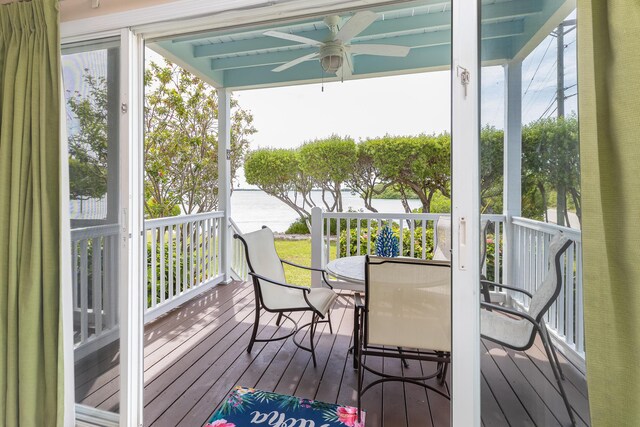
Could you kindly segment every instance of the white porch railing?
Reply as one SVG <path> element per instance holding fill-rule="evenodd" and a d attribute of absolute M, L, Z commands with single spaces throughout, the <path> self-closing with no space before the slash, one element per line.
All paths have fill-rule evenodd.
<path fill-rule="evenodd" d="M 540 284 L 548 271 L 547 257 L 549 242 L 554 234 L 560 231 L 575 242 L 563 256 L 561 261 L 562 271 L 562 290 L 558 298 L 549 310 L 545 320 L 553 336 L 565 355 L 571 359 L 574 364 L 583 369 L 585 353 L 584 342 L 584 327 L 582 269 L 582 255 L 581 232 L 578 230 L 519 217 L 512 218 L 514 249 L 513 259 L 514 267 L 513 285 L 533 293 Z M 522 306 L 527 307 L 530 299 L 517 292 L 510 292 L 511 299 Z"/>
<path fill-rule="evenodd" d="M 146 246 L 144 280 L 145 294 L 144 321 L 149 322 L 222 281 L 223 277 L 220 270 L 220 235 L 223 219 L 223 212 L 208 213 L 164 218 L 145 221 L 145 240 Z M 75 358 L 78 360 L 118 339 L 118 248 L 119 226 L 115 224 L 75 229 L 71 230 L 72 254 L 72 284 L 73 294 Z"/>
<path fill-rule="evenodd" d="M 232 241 L 231 245 L 232 249 L 231 266 L 231 273 L 236 280 L 246 281 L 249 279 L 248 270 L 248 266 L 244 247 L 240 241 L 232 237 Z M 231 234 L 241 234 L 242 232 L 236 223 L 230 218 Z"/>
<path fill-rule="evenodd" d="M 312 232 L 312 241 L 322 241 L 321 251 L 314 252 L 313 265 L 323 267 L 328 261 L 345 256 L 375 254 L 375 243 L 372 237 L 376 235 L 379 227 L 390 226 L 403 238 L 399 239 L 399 251 L 401 255 L 423 259 L 431 259 L 437 238 L 437 223 L 440 218 L 450 214 L 428 213 L 382 213 L 348 212 L 323 212 L 313 217 Z M 502 238 L 504 234 L 504 215 L 482 215 L 482 221 L 488 221 L 488 231 L 486 259 L 482 267 L 483 274 L 491 280 L 500 281 L 502 277 Z"/>
<path fill-rule="evenodd" d="M 118 338 L 118 313 L 117 308 L 118 291 L 117 287 L 118 261 L 118 242 L 119 226 L 115 224 L 73 229 L 71 233 L 72 250 L 71 254 L 74 334 L 74 342 L 76 349 L 76 358 L 79 359 Z"/>
<path fill-rule="evenodd" d="M 223 280 L 223 275 L 220 269 L 221 241 L 220 237 L 224 215 L 222 211 L 157 219 L 145 221 L 146 262 L 145 277 L 146 290 L 145 323 L 150 321 L 169 311 Z"/>

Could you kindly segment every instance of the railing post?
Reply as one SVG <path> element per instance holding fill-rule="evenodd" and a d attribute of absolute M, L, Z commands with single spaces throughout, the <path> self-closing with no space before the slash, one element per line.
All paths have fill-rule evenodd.
<path fill-rule="evenodd" d="M 312 267 L 317 268 L 324 268 L 323 255 L 323 228 L 322 211 L 320 207 L 313 207 L 311 213 L 311 218 L 312 228 L 311 232 L 312 237 L 311 241 L 312 247 Z M 312 272 L 312 287 L 321 287 L 322 276 L 320 272 Z"/>
<path fill-rule="evenodd" d="M 230 160 L 231 146 L 230 123 L 231 118 L 230 107 L 231 91 L 221 87 L 218 91 L 218 164 L 219 208 L 224 214 L 221 224 L 220 235 L 221 244 L 220 263 L 220 271 L 224 277 L 223 281 L 228 284 L 231 280 L 231 242 L 232 234 L 230 219 L 231 169 Z"/>

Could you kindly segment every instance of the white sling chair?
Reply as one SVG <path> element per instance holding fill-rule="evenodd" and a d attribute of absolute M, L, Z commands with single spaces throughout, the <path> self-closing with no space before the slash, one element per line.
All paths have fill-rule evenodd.
<path fill-rule="evenodd" d="M 564 376 L 561 370 L 557 355 L 552 343 L 543 317 L 561 292 L 562 286 L 561 256 L 574 243 L 560 232 L 550 241 L 548 258 L 549 268 L 548 272 L 542 283 L 533 294 L 526 291 L 512 286 L 490 282 L 483 280 L 483 285 L 492 285 L 527 295 L 531 299 L 527 311 L 520 311 L 500 305 L 481 301 L 481 332 L 482 337 L 512 349 L 522 351 L 532 348 L 537 333 L 539 334 L 570 418 L 572 425 L 575 425 L 575 420 L 562 383 Z"/>
<path fill-rule="evenodd" d="M 247 351 L 251 352 L 254 343 L 279 340 L 293 336 L 293 341 L 298 347 L 311 352 L 314 366 L 316 365 L 314 338 L 318 323 L 328 323 L 331 333 L 330 309 L 338 295 L 332 289 L 322 288 L 311 288 L 287 283 L 283 267 L 284 263 L 303 269 L 322 272 L 325 284 L 331 288 L 327 282 L 323 270 L 302 266 L 280 259 L 275 248 L 273 232 L 264 226 L 261 230 L 240 235 L 235 233 L 234 238 L 239 239 L 245 247 L 247 263 L 254 287 L 256 308 L 255 313 L 255 320 L 251 338 Z M 258 339 L 257 336 L 261 309 L 279 314 L 276 323 L 278 326 L 283 316 L 294 323 L 294 329 L 286 335 L 268 339 Z M 296 311 L 309 311 L 313 312 L 311 322 L 301 326 L 285 313 Z M 297 332 L 308 326 L 310 327 L 310 347 L 305 347 L 296 340 Z"/>
<path fill-rule="evenodd" d="M 361 397 L 368 389 L 377 384 L 388 381 L 400 381 L 415 384 L 433 391 L 449 399 L 449 391 L 445 381 L 447 368 L 450 362 L 451 340 L 451 270 L 449 262 L 424 260 L 408 258 L 384 258 L 366 255 L 365 264 L 365 300 L 364 305 L 358 295 L 356 299 L 358 333 L 354 338 L 358 372 L 358 409 L 361 409 Z M 367 365 L 367 356 L 431 361 L 437 363 L 434 373 L 426 375 L 416 372 L 415 375 L 395 376 L 380 372 Z M 365 370 L 381 377 L 363 388 L 363 379 Z M 435 377 L 445 387 L 445 391 L 428 384 L 427 380 Z"/>

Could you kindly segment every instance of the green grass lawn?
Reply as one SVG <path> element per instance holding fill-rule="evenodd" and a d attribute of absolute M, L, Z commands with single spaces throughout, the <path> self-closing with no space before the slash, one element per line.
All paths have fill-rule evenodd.
<path fill-rule="evenodd" d="M 275 245 L 280 258 L 293 262 L 300 265 L 311 266 L 311 238 L 304 240 L 276 240 Z M 293 284 L 310 286 L 311 282 L 311 275 L 309 271 L 304 270 L 290 266 L 285 265 L 285 273 L 288 282 Z M 335 243 L 332 243 L 332 247 L 335 248 Z"/>

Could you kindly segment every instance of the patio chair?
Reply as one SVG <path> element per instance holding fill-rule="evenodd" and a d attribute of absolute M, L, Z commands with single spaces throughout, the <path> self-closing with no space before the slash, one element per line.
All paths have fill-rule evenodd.
<path fill-rule="evenodd" d="M 539 334 L 572 424 L 575 425 L 575 419 L 565 391 L 562 382 L 564 378 L 555 349 L 551 341 L 544 319 L 545 314 L 561 292 L 562 284 L 561 257 L 574 242 L 561 233 L 557 233 L 549 244 L 549 253 L 548 257 L 549 271 L 541 284 L 533 294 L 526 291 L 512 286 L 490 282 L 483 280 L 483 285 L 487 284 L 496 286 L 526 295 L 531 299 L 527 310 L 520 311 L 512 308 L 486 302 L 481 302 L 481 336 L 484 338 L 514 350 L 523 351 L 527 350 L 533 346 L 537 334 Z"/>
<path fill-rule="evenodd" d="M 436 234 L 435 239 L 435 244 L 433 256 L 433 260 L 446 261 L 451 261 L 451 218 L 448 214 L 437 219 L 435 227 Z"/>
<path fill-rule="evenodd" d="M 358 294 L 356 298 L 356 315 L 358 319 L 358 331 L 354 339 L 358 361 L 358 409 L 361 410 L 361 397 L 369 389 L 377 384 L 389 381 L 400 381 L 418 385 L 450 399 L 448 387 L 445 380 L 450 359 L 451 343 L 451 270 L 449 262 L 402 258 L 384 258 L 366 255 L 365 264 L 365 292 L 364 304 Z M 367 357 L 387 357 L 409 360 L 431 361 L 437 363 L 433 373 L 423 375 L 421 370 L 416 370 L 415 375 L 396 376 L 378 371 L 367 364 Z M 363 379 L 365 370 L 380 377 L 363 388 Z M 434 378 L 443 389 L 426 381 Z M 402 371 L 407 374 L 407 369 Z"/>
<path fill-rule="evenodd" d="M 314 339 L 318 323 L 328 323 L 330 332 L 333 333 L 330 318 L 330 310 L 337 296 L 328 283 L 323 270 L 302 266 L 280 259 L 276 251 L 273 233 L 269 228 L 264 227 L 260 230 L 240 235 L 234 233 L 234 237 L 242 242 L 245 249 L 247 262 L 255 293 L 255 319 L 251 339 L 246 351 L 251 352 L 255 342 L 265 342 L 285 339 L 292 336 L 295 344 L 300 348 L 311 352 L 314 365 L 316 367 L 316 361 Z M 292 322 L 294 326 L 290 333 L 274 338 L 257 339 L 261 310 L 279 314 L 275 325 L 279 326 L 283 317 Z M 330 288 L 312 288 L 288 283 L 286 279 L 283 264 L 287 264 L 297 268 L 313 271 L 322 271 L 324 283 Z M 310 322 L 301 326 L 286 313 L 309 310 L 312 314 L 312 318 Z M 299 331 L 309 326 L 309 347 L 305 347 L 296 338 Z"/>

